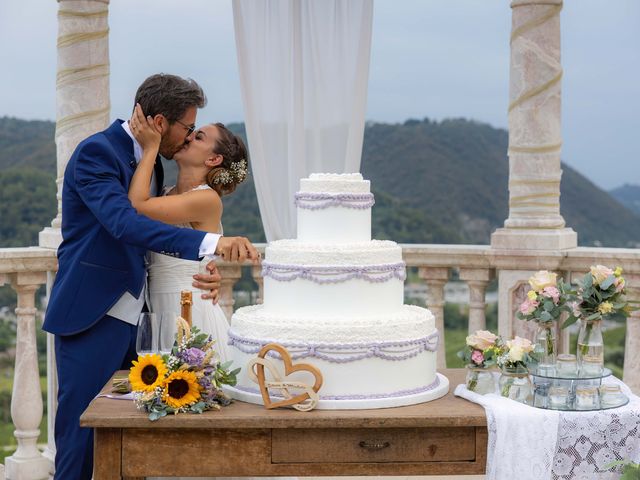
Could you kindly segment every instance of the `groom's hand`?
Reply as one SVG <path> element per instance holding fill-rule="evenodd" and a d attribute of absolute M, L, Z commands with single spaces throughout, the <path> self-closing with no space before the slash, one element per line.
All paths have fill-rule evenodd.
<path fill-rule="evenodd" d="M 224 237 L 224 236 L 219 239 L 215 253 L 220 256 L 226 261 L 237 262 L 243 262 L 248 259 L 252 260 L 256 264 L 259 260 L 259 253 L 249 240 L 244 237 Z"/>
<path fill-rule="evenodd" d="M 210 261 L 206 266 L 208 273 L 199 273 L 193 276 L 194 279 L 193 286 L 202 290 L 207 291 L 201 295 L 201 298 L 207 300 L 211 299 L 213 304 L 217 304 L 219 297 L 219 292 L 221 281 L 221 276 L 217 268 L 215 261 Z"/>

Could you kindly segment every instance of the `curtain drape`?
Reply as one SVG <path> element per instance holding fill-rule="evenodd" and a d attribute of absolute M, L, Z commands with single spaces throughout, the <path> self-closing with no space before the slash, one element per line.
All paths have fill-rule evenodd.
<path fill-rule="evenodd" d="M 373 9 L 373 0 L 233 0 L 234 25 L 243 104 L 253 174 L 262 219 L 268 241 L 296 237 L 296 215 L 293 199 L 301 178 L 315 172 L 338 173 L 359 172 L 361 158 L 370 56 Z"/>

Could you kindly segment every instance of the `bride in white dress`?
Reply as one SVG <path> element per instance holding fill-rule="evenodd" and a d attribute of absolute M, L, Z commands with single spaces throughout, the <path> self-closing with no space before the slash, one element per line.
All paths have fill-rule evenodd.
<path fill-rule="evenodd" d="M 194 132 L 193 140 L 187 143 L 174 157 L 178 167 L 177 185 L 166 189 L 161 197 L 151 197 L 149 191 L 153 169 L 158 153 L 160 134 L 146 120 L 137 106 L 131 121 L 132 132 L 143 149 L 142 157 L 130 184 L 129 197 L 135 209 L 140 213 L 154 219 L 187 228 L 222 234 L 221 218 L 223 209 L 221 197 L 232 192 L 247 177 L 247 152 L 243 142 L 220 123 L 203 126 Z M 180 292 L 187 289 L 193 291 L 192 319 L 193 325 L 214 338 L 221 363 L 229 359 L 227 341 L 228 320 L 219 305 L 201 298 L 201 291 L 193 285 L 193 276 L 199 273 L 208 262 L 207 258 L 201 262 L 181 259 L 166 255 L 149 252 L 148 283 L 150 311 L 180 313 Z"/>

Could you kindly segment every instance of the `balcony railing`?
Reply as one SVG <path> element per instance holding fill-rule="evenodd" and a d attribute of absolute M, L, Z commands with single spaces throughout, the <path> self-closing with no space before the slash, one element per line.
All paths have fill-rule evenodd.
<path fill-rule="evenodd" d="M 533 271 L 543 269 L 555 271 L 566 279 L 584 274 L 591 265 L 598 264 L 621 266 L 624 270 L 630 300 L 640 300 L 640 249 L 578 248 L 562 251 L 497 250 L 481 245 L 430 245 L 408 244 L 402 245 L 404 258 L 408 267 L 416 267 L 420 279 L 426 284 L 428 293 L 427 305 L 436 318 L 436 326 L 443 335 L 438 352 L 438 368 L 445 368 L 444 291 L 446 283 L 455 275 L 457 279 L 467 284 L 469 289 L 469 331 L 486 328 L 486 291 L 492 280 L 498 279 L 498 330 L 503 336 L 531 335 L 531 327 L 525 322 L 515 321 L 515 310 L 526 294 L 526 281 Z M 35 329 L 40 327 L 35 306 L 35 293 L 39 286 L 50 283 L 57 268 L 55 252 L 49 249 L 32 247 L 24 248 L 0 249 L 0 285 L 9 283 L 17 293 L 17 330 L 15 368 L 11 412 L 18 447 L 14 455 L 6 459 L 7 478 L 18 478 L 17 472 L 33 472 L 33 476 L 18 477 L 39 479 L 43 469 L 50 470 L 53 447 L 52 424 L 53 414 L 49 415 L 49 448 L 42 454 L 36 446 L 43 409 L 38 367 Z M 623 379 L 636 392 L 640 391 L 640 312 L 635 312 L 627 319 Z M 225 263 L 219 263 L 222 278 L 220 304 L 229 318 L 234 309 L 233 288 L 242 276 L 243 270 L 255 280 L 258 286 L 257 302 L 262 298 L 262 280 L 260 267 Z M 56 381 L 53 355 L 49 351 L 47 364 L 48 388 L 48 412 L 55 412 Z M 568 351 L 570 342 L 566 331 L 559 331 L 560 351 Z"/>

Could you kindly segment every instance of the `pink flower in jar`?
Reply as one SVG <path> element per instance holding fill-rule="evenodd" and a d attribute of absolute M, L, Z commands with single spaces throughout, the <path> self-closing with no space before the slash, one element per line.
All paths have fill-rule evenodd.
<path fill-rule="evenodd" d="M 539 302 L 533 300 L 527 299 L 520 305 L 519 310 L 523 315 L 529 315 L 535 311 L 539 304 Z"/>
<path fill-rule="evenodd" d="M 542 295 L 553 300 L 554 304 L 558 304 L 560 298 L 560 294 L 559 289 L 553 286 L 548 286 L 548 287 L 543 288 Z"/>
<path fill-rule="evenodd" d="M 474 350 L 471 356 L 471 360 L 477 365 L 481 365 L 484 361 L 484 357 L 482 352 L 478 350 Z"/>

